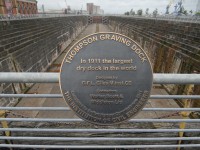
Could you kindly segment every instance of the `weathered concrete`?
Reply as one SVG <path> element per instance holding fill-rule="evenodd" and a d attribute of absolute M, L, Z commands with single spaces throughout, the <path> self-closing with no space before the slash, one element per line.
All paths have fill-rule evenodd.
<path fill-rule="evenodd" d="M 0 72 L 39 72 L 47 70 L 50 65 L 61 53 L 76 37 L 87 25 L 87 17 L 74 16 L 72 17 L 50 18 L 23 20 L 1 21 L 0 24 Z M 0 93 L 20 93 L 24 91 L 28 87 L 32 84 L 1 84 L 0 89 Z M 11 98 L 8 102 L 8 99 L 1 99 L 0 106 L 12 105 L 17 102 L 15 102 Z"/>
<path fill-rule="evenodd" d="M 105 24 L 109 22 L 109 26 L 114 32 L 118 32 L 126 35 L 137 41 L 150 57 L 152 64 L 155 73 L 191 73 L 200 71 L 200 45 L 200 28 L 198 23 L 187 22 L 179 22 L 163 20 L 156 20 L 140 18 L 112 17 L 79 17 L 75 17 L 53 18 L 9 21 L 9 22 L 4 21 L 0 22 L 0 71 L 8 72 L 11 71 L 15 72 L 22 71 L 45 71 L 48 67 L 55 59 L 75 38 L 86 25 L 95 22 L 101 21 Z M 0 91 L 3 93 L 19 93 L 31 85 L 29 84 L 1 84 Z M 187 86 L 168 85 L 164 85 L 170 94 L 183 94 L 187 90 Z M 9 102 L 3 98 L 0 105 L 6 105 L 15 103 L 12 97 Z M 194 94 L 200 94 L 199 86 L 194 86 Z M 102 31 L 101 27 L 107 27 L 99 24 L 98 29 Z"/>
<path fill-rule="evenodd" d="M 152 64 L 155 64 L 157 60 L 159 55 L 156 50 L 162 49 L 164 52 L 161 61 L 164 64 L 154 66 L 154 71 L 159 72 L 168 73 L 174 71 L 173 66 L 175 62 L 172 63 L 170 68 L 166 67 L 167 63 L 169 62 L 168 59 L 172 59 L 178 58 L 187 62 L 188 60 L 188 65 L 190 65 L 193 67 L 189 70 L 185 69 L 186 73 L 190 73 L 194 70 L 199 71 L 200 69 L 199 62 L 200 64 L 200 57 L 199 55 L 200 51 L 199 47 L 200 39 L 200 24 L 196 23 L 189 23 L 169 21 L 160 20 L 142 19 L 135 18 L 117 17 L 109 17 L 109 24 L 114 31 L 123 33 L 135 40 L 148 52 L 146 53 L 151 53 Z M 173 51 L 174 53 L 170 52 Z"/>
<path fill-rule="evenodd" d="M 200 73 L 200 24 L 191 22 L 181 22 L 165 20 L 159 20 L 129 17 L 109 17 L 109 26 L 116 32 L 122 33 L 128 36 L 134 40 L 145 50 L 149 57 L 151 61 L 154 73 Z M 186 94 L 187 89 L 187 85 L 164 85 L 169 94 Z M 192 94 L 196 95 L 200 94 L 200 86 L 196 85 L 193 89 L 193 93 Z M 195 101 L 194 108 L 197 104 Z M 180 104 L 183 106 L 181 101 Z"/>
<path fill-rule="evenodd" d="M 46 98 L 39 99 L 35 98 L 23 98 L 19 103 L 17 106 L 20 107 L 61 107 L 66 106 L 67 108 L 67 105 L 64 99 Z M 27 117 L 40 118 L 78 118 L 73 111 L 60 111 L 55 113 L 54 111 L 13 111 L 13 112 Z M 59 84 L 36 84 L 27 92 L 30 93 L 45 94 L 49 93 L 54 94 L 60 94 L 60 89 Z M 69 45 L 72 45 L 77 41 L 90 34 L 95 33 L 97 28 L 95 27 L 99 26 L 99 32 L 107 32 L 111 31 L 107 25 L 99 24 L 91 24 L 77 37 L 75 41 L 74 41 Z M 172 100 L 149 100 L 145 107 L 147 108 L 160 107 L 172 108 L 173 107 L 180 107 Z M 174 112 L 155 112 L 157 111 L 146 112 L 144 111 L 139 113 L 136 117 L 137 118 L 160 118 L 176 113 Z M 68 47 L 56 60 L 49 69 L 48 71 L 50 72 L 54 72 L 59 71 L 61 62 L 62 62 L 66 53 L 69 49 L 71 47 Z M 153 89 L 151 94 L 156 95 L 160 95 L 164 94 L 165 95 L 167 94 L 163 88 L 161 86 L 155 85 Z M 177 116 L 173 116 L 170 118 L 180 118 L 180 115 L 175 115 Z"/>
<path fill-rule="evenodd" d="M 60 98 L 62 99 L 49 98 L 37 99 L 23 98 L 18 104 L 17 106 L 20 107 L 28 107 L 32 106 L 39 107 L 60 107 L 67 106 L 67 105 L 64 99 Z M 45 118 L 43 117 L 50 118 L 77 118 L 77 117 L 73 111 L 66 111 L 68 112 L 62 111 L 56 112 L 56 113 L 52 111 L 12 111 L 15 113 L 26 116 L 26 117 L 41 118 Z M 48 72 L 54 72 L 59 71 L 60 67 L 60 65 L 71 45 L 72 45 L 79 40 L 88 35 L 96 32 L 96 30 L 97 24 L 91 24 L 80 34 L 77 37 L 70 45 L 70 46 L 65 49 L 61 54 L 53 63 L 48 70 Z M 29 93 L 33 93 L 42 94 L 46 93 L 47 95 L 48 93 L 55 94 L 60 94 L 60 89 L 59 84 L 46 84 L 40 83 L 42 84 L 36 84 L 27 92 Z M 108 27 L 102 24 L 98 24 L 100 33 L 101 32 L 106 32 L 110 31 Z"/>
<path fill-rule="evenodd" d="M 110 19 L 110 27 L 114 30 L 122 33 L 127 35 L 135 40 L 137 40 L 140 44 L 146 51 L 151 58 L 155 69 L 159 72 L 160 70 L 166 73 L 172 71 L 169 68 L 174 61 L 176 51 L 174 51 L 175 46 L 170 48 L 156 40 L 161 39 L 161 35 L 156 38 L 157 35 L 153 33 L 156 29 L 152 30 L 152 37 L 145 35 L 148 29 L 144 30 L 142 26 L 137 26 L 138 31 L 136 33 L 135 28 L 130 27 L 134 24 L 133 20 L 130 24 L 128 21 L 120 26 L 120 28 L 116 30 L 112 23 L 112 19 Z M 25 132 L 21 133 L 17 132 L 13 132 L 12 134 L 18 136 L 20 135 L 25 136 L 65 136 L 63 137 L 72 136 L 105 136 L 103 137 L 109 136 L 120 137 L 118 136 L 137 137 L 177 137 L 179 133 L 142 133 L 134 134 L 116 133 L 118 134 L 110 133 L 103 133 L 99 134 L 95 133 L 90 134 L 88 133 L 84 134 L 80 133 L 73 133 L 69 134 L 61 133 L 52 134 L 42 133 Z M 47 128 L 51 127 L 56 128 L 105 128 L 92 125 L 88 123 L 59 123 L 61 122 L 53 123 L 32 123 L 34 122 L 28 123 L 18 123 L 14 122 L 10 124 L 10 127 L 19 127 L 42 128 Z M 51 118 L 75 118 L 77 117 L 72 111 L 66 112 L 61 111 L 57 112 L 45 111 L 22 111 L 24 112 L 17 111 L 13 111 L 13 113 L 17 113 L 18 115 L 11 117 L 22 117 Z M 54 99 L 22 99 L 18 105 L 19 106 L 27 106 L 52 107 L 67 106 L 63 99 Z M 160 128 L 179 128 L 179 123 L 126 123 L 118 125 L 106 128 L 142 128 L 140 129 L 147 128 L 151 129 Z M 36 84 L 28 93 L 60 93 L 59 86 L 58 84 Z M 141 112 L 135 117 L 138 118 L 181 118 L 181 115 L 171 116 L 174 112 Z M 178 105 L 172 100 L 150 100 L 145 107 L 178 107 Z M 58 58 L 48 70 L 54 72 L 58 71 L 61 62 L 64 56 L 68 49 L 65 50 Z M 89 34 L 96 32 L 97 28 L 96 24 L 91 24 L 85 31 L 81 33 L 77 40 Z M 155 85 L 152 91 L 152 94 L 167 94 L 160 85 Z M 145 142 L 145 144 L 177 144 L 177 141 L 152 142 Z M 110 31 L 108 27 L 101 24 L 98 25 L 98 31 L 103 32 Z M 133 142 L 129 141 L 127 142 L 117 142 L 117 144 L 139 144 L 144 144 L 144 142 Z M 77 144 L 77 141 L 71 142 L 62 142 L 53 142 L 53 144 Z M 32 141 L 28 142 L 20 141 L 15 141 L 15 143 L 32 144 L 36 143 Z M 197 124 L 192 127 L 193 123 L 187 124 L 187 128 L 196 128 Z M 184 135 L 187 136 L 199 136 L 199 133 L 195 133 L 192 135 L 188 133 Z M 52 141 L 43 141 L 45 142 L 40 142 L 40 144 L 52 144 Z M 198 143 L 198 141 L 185 141 L 185 143 Z M 84 141 L 79 144 L 93 144 L 95 143 L 85 142 Z M 179 68 L 180 63 L 176 62 L 175 66 Z M 105 144 L 105 142 L 98 142 L 94 144 Z M 123 19 L 121 22 L 116 22 L 113 24 L 123 23 Z M 176 69 L 174 72 L 179 72 L 179 69 L 173 68 Z M 159 56 L 155 61 L 155 55 Z M 106 143 L 111 144 L 116 144 L 115 142 Z M 168 59 L 170 63 L 169 63 L 164 59 Z M 75 41 L 70 44 L 72 44 L 77 41 Z M 153 25 L 152 23 L 152 28 L 154 28 Z M 126 27 L 129 29 L 127 31 Z M 142 28 L 144 31 L 142 33 Z M 178 58 L 181 59 L 182 57 Z M 126 25 L 129 24 L 129 26 Z"/>

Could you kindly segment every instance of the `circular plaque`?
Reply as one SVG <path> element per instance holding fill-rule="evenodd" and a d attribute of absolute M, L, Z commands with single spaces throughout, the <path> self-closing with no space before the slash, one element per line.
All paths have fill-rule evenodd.
<path fill-rule="evenodd" d="M 74 45 L 71 48 L 67 53 L 62 64 L 60 76 L 60 85 L 63 96 L 70 108 L 81 118 L 92 123 L 100 125 L 109 125 L 122 122 L 136 115 L 145 105 L 149 97 L 151 91 L 153 76 L 152 69 L 148 57 L 140 46 L 134 41 L 126 36 L 116 33 L 109 32 L 107 33 L 97 33 L 87 36 L 79 41 Z"/>

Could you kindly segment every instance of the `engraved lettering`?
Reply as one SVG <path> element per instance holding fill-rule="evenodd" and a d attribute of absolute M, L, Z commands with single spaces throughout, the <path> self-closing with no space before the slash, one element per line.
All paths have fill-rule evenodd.
<path fill-rule="evenodd" d="M 131 49 L 135 51 L 135 52 L 144 64 L 145 61 L 147 61 L 147 59 L 144 53 L 140 48 L 139 50 L 135 44 L 133 45 L 132 45 Z"/>
<path fill-rule="evenodd" d="M 96 33 L 82 39 L 70 48 L 65 57 L 61 68 L 60 79 L 60 84 L 64 99 L 65 99 L 71 109 L 81 118 L 92 123 L 99 125 L 110 125 L 122 122 L 136 115 L 145 105 L 150 95 L 153 77 L 150 62 L 144 50 L 133 40 L 123 35 L 115 33 Z"/>

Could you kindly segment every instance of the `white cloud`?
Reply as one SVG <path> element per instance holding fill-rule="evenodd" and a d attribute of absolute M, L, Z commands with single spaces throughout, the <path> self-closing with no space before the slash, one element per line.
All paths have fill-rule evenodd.
<path fill-rule="evenodd" d="M 86 3 L 92 2 L 96 5 L 100 5 L 103 10 L 104 8 L 105 13 L 117 14 L 121 14 L 132 9 L 136 11 L 139 9 L 143 9 L 145 12 L 146 8 L 149 8 L 149 12 L 152 12 L 157 8 L 159 12 L 165 13 L 167 4 L 169 3 L 169 0 L 66 0 L 67 1 L 67 5 L 70 5 L 72 9 L 78 9 L 80 10 L 81 8 L 85 10 L 86 8 Z M 65 5 L 65 0 L 36 0 L 38 1 L 38 6 L 40 9 L 42 4 L 46 5 L 45 6 L 45 9 L 60 9 L 65 8 L 66 4 Z M 186 10 L 191 10 L 195 11 L 196 9 L 197 0 L 184 0 L 184 4 L 183 4 Z M 173 12 L 175 3 L 174 5 L 173 3 L 169 11 Z M 179 0 L 174 0 L 176 4 Z"/>

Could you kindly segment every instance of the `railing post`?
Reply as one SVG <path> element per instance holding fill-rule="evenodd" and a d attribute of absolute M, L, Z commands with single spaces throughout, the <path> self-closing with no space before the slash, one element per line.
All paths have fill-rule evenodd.
<path fill-rule="evenodd" d="M 184 108 L 190 108 L 191 106 L 191 99 L 185 99 L 184 102 Z M 189 95 L 191 95 L 193 92 L 193 86 L 191 83 L 189 86 L 188 84 L 188 89 L 186 94 Z M 187 119 L 189 116 L 191 112 L 183 112 L 179 113 L 181 114 L 183 119 Z M 180 129 L 185 129 L 186 125 L 186 122 L 181 122 L 179 126 Z M 184 132 L 179 132 L 179 137 L 183 137 L 184 136 Z M 183 140 L 179 140 L 178 143 L 178 145 L 181 145 L 182 141 Z M 177 150 L 181 150 L 181 147 L 178 147 Z"/>
<path fill-rule="evenodd" d="M 0 118 L 5 118 L 6 116 L 6 111 L 2 110 L 0 110 Z M 2 127 L 5 128 L 9 128 L 8 125 L 7 121 L 1 121 Z M 8 137 L 12 135 L 11 134 L 10 131 L 6 131 L 4 132 L 6 137 L 7 135 Z M 5 140 L 5 141 L 7 144 L 11 144 L 13 143 L 9 140 Z M 12 148 L 9 149 L 12 150 Z"/>

